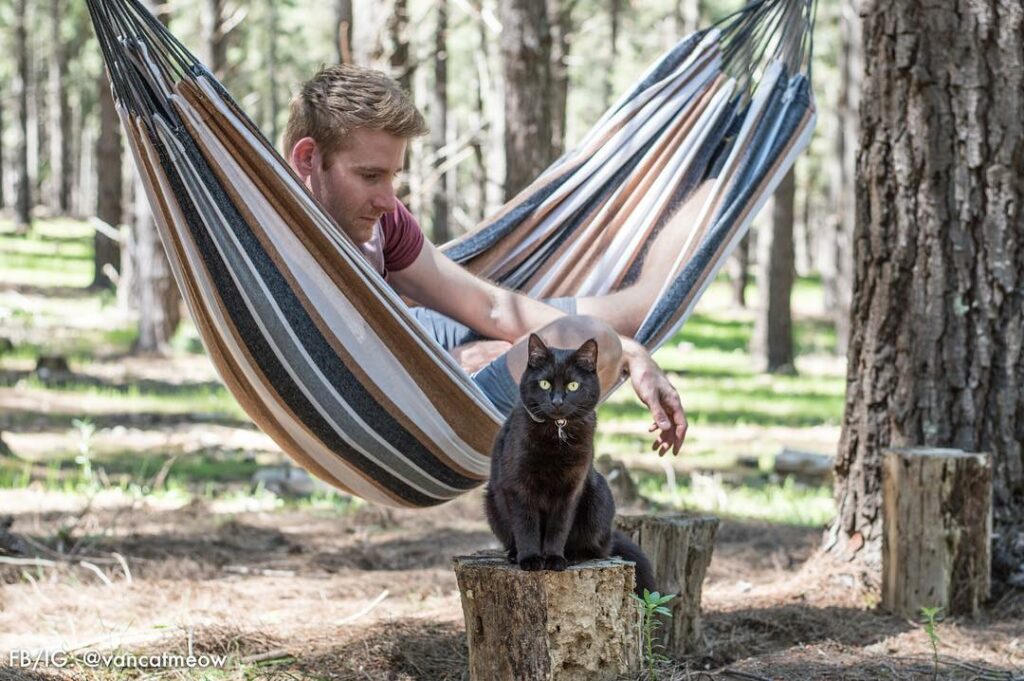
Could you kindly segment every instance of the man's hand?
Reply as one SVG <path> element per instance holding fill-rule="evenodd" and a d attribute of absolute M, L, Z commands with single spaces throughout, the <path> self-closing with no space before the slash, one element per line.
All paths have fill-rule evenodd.
<path fill-rule="evenodd" d="M 673 454 L 677 454 L 685 437 L 688 424 L 678 393 L 665 374 L 642 346 L 634 341 L 623 340 L 624 369 L 630 376 L 633 388 L 639 398 L 650 410 L 654 420 L 648 432 L 661 431 L 651 447 L 662 457 L 671 447 Z"/>

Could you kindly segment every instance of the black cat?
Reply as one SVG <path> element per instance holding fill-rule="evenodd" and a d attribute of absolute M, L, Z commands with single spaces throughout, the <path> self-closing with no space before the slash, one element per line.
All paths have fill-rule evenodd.
<path fill-rule="evenodd" d="M 597 373 L 597 344 L 592 338 L 575 351 L 547 347 L 536 334 L 529 337 L 529 361 L 520 383 L 520 401 L 497 436 L 492 450 L 491 475 L 485 494 L 485 509 L 492 531 L 508 550 L 508 559 L 525 570 L 565 570 L 568 564 L 617 555 L 636 564 L 636 593 L 641 596 L 645 588 L 655 592 L 653 569 L 637 545 L 612 527 L 616 508 L 606 480 L 592 466 L 594 455 L 593 442 L 600 389 Z"/>

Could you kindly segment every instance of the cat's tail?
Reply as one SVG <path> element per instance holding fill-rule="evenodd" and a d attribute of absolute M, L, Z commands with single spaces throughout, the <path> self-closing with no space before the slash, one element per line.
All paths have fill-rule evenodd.
<path fill-rule="evenodd" d="M 644 589 L 650 592 L 656 591 L 653 569 L 649 561 L 637 544 L 620 531 L 613 531 L 611 554 L 635 563 L 636 582 L 635 587 L 635 593 L 642 598 Z"/>

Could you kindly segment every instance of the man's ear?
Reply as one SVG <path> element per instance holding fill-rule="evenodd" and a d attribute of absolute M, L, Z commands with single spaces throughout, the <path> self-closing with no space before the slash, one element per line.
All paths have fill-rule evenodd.
<path fill-rule="evenodd" d="M 303 182 L 307 182 L 314 170 L 315 164 L 319 162 L 319 156 L 316 143 L 311 137 L 303 137 L 295 143 L 291 151 L 289 160 L 292 167 L 302 180 Z"/>
<path fill-rule="evenodd" d="M 548 349 L 541 338 L 536 334 L 531 334 L 528 343 L 528 365 L 532 368 L 538 368 L 548 361 L 550 354 Z"/>

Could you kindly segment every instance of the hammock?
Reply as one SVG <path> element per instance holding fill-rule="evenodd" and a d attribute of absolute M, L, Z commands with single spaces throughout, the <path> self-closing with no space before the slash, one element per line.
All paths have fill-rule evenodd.
<path fill-rule="evenodd" d="M 317 204 L 280 156 L 207 69 L 136 0 L 89 0 L 88 4 L 107 66 L 117 108 L 174 274 L 195 325 L 220 376 L 248 415 L 293 459 L 316 476 L 350 494 L 388 506 L 423 507 L 445 502 L 483 483 L 489 471 L 489 450 L 504 418 L 445 351 L 412 318 L 407 307 Z M 809 140 L 816 115 L 808 79 L 813 0 L 758 0 L 711 28 L 693 33 L 661 57 L 578 144 L 488 221 L 442 248 L 448 256 L 480 275 L 533 296 L 594 295 L 618 289 L 635 277 L 649 243 L 701 182 L 713 182 L 671 272 L 635 338 L 653 351 L 679 329 L 702 293 Z"/>

